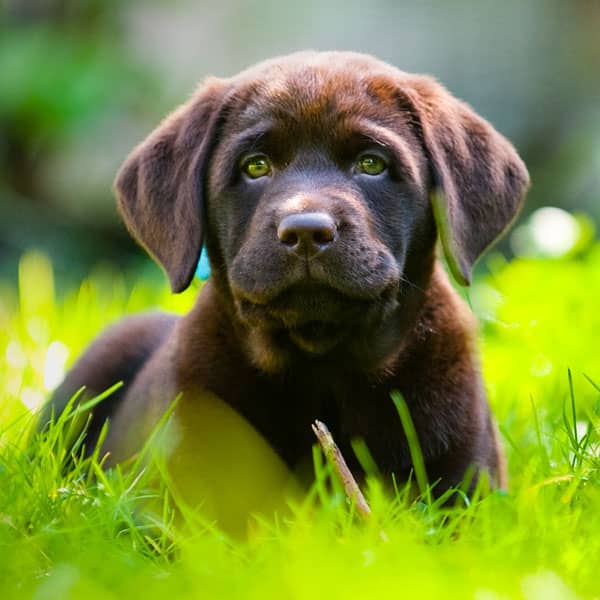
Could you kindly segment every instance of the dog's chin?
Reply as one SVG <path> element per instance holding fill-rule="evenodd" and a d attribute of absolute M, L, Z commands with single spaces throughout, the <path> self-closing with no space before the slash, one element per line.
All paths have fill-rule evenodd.
<path fill-rule="evenodd" d="M 386 311 L 386 307 L 392 299 L 383 297 L 368 300 L 351 297 L 329 287 L 312 286 L 293 286 L 264 303 L 252 301 L 242 295 L 236 298 L 236 307 L 240 320 L 253 334 L 253 339 L 261 339 L 271 352 L 286 354 L 295 349 L 307 355 L 324 356 L 347 342 Z"/>

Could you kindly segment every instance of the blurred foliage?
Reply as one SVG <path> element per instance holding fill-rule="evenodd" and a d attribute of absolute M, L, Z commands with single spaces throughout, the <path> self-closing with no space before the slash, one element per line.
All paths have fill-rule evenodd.
<path fill-rule="evenodd" d="M 54 192 L 52 182 L 59 167 L 55 158 L 81 139 L 93 147 L 99 126 L 151 110 L 157 87 L 152 72 L 129 55 L 123 44 L 123 31 L 117 2 L 51 0 L 44 2 L 8 2 L 0 28 L 0 184 L 0 272 L 7 267 L 6 261 L 33 244 L 38 244 L 59 256 L 64 249 L 78 268 L 75 245 L 84 249 L 80 259 L 86 269 L 86 250 L 91 244 L 97 260 L 99 245 L 103 242 L 110 248 L 112 239 L 123 245 L 124 233 L 115 227 L 114 216 L 107 220 L 85 217 L 86 209 L 98 202 L 112 206 L 110 179 L 103 175 L 102 189 L 94 191 L 82 185 L 94 172 L 81 163 L 82 174 L 71 164 L 68 184 L 80 208 L 67 212 L 63 199 Z M 119 163 L 116 156 L 111 171 Z"/>
<path fill-rule="evenodd" d="M 130 83 L 142 75 L 141 70 L 122 60 L 122 51 L 109 39 L 96 39 L 82 32 L 76 33 L 57 31 L 39 26 L 23 32 L 8 31 L 0 39 L 0 86 L 3 92 L 0 98 L 0 124 L 3 134 L 2 174 L 7 184 L 12 185 L 15 192 L 22 194 L 43 194 L 35 187 L 37 166 L 47 155 L 72 135 L 85 135 L 90 123 L 118 107 L 129 106 L 131 111 L 140 107 L 142 96 Z"/>

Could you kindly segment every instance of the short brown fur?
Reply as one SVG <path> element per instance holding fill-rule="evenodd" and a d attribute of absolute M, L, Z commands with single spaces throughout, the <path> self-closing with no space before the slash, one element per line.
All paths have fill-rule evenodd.
<path fill-rule="evenodd" d="M 406 74 L 367 56 L 349 53 L 301 53 L 262 63 L 229 80 L 210 79 L 131 154 L 115 180 L 119 206 L 130 232 L 166 270 L 174 292 L 188 287 L 204 240 L 213 270 L 190 313 L 178 319 L 157 315 L 128 320 L 99 339 L 69 374 L 52 402 L 59 407 L 83 384 L 98 393 L 122 378 L 126 387 L 93 421 L 112 420 L 106 447 L 117 461 L 136 451 L 149 430 L 177 394 L 183 393 L 180 403 L 193 403 L 195 395 L 208 390 L 248 420 L 292 469 L 310 459 L 313 440 L 310 425 L 317 417 L 328 425 L 355 473 L 361 472 L 350 445 L 354 438 L 363 438 L 382 474 L 407 479 L 411 469 L 410 453 L 389 393 L 397 389 L 405 398 L 415 424 L 430 480 L 438 493 L 460 484 L 467 472 L 487 472 L 496 485 L 506 485 L 501 447 L 486 398 L 474 346 L 475 323 L 436 259 L 436 239 L 441 236 L 446 255 L 459 282 L 468 283 L 474 261 L 510 225 L 522 203 L 528 183 L 527 171 L 511 145 L 488 124 L 431 78 Z M 292 249 L 278 238 L 278 229 L 287 217 L 314 214 L 331 228 L 331 240 L 317 248 L 313 231 Z M 246 155 L 258 152 L 269 157 L 273 172 L 253 181 L 239 170 Z M 374 177 L 357 170 L 357 158 L 368 152 L 384 155 L 388 169 Z M 442 199 L 441 213 L 432 210 L 431 195 Z"/>

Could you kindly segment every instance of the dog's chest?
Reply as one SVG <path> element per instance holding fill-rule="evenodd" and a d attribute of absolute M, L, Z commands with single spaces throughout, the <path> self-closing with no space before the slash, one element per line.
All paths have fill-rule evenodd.
<path fill-rule="evenodd" d="M 246 387 L 243 397 L 227 399 L 265 438 L 291 468 L 311 458 L 312 447 L 316 441 L 310 425 L 317 419 L 323 421 L 331 431 L 335 440 L 350 463 L 356 463 L 352 443 L 357 440 L 363 440 L 379 468 L 384 472 L 396 471 L 408 464 L 405 439 L 399 418 L 386 386 L 370 384 L 363 380 L 350 376 L 330 381 L 315 373 L 310 377 L 256 382 L 254 389 Z"/>

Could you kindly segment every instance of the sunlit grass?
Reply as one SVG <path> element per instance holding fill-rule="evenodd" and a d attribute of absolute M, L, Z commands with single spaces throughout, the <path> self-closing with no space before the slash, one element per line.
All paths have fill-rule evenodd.
<path fill-rule="evenodd" d="M 451 510 L 426 503 L 426 494 L 416 502 L 400 489 L 396 498 L 384 494 L 375 478 L 365 490 L 372 509 L 372 520 L 362 524 L 337 487 L 323 484 L 329 470 L 317 462 L 317 483 L 307 499 L 295 505 L 290 517 L 258 527 L 246 542 L 232 540 L 197 513 L 183 527 L 172 509 L 179 499 L 168 493 L 168 478 L 160 479 L 161 465 L 141 462 L 131 471 L 102 471 L 99 456 L 73 461 L 66 451 L 66 437 L 76 437 L 67 414 L 44 436 L 32 436 L 33 414 L 69 365 L 98 331 L 123 315 L 156 305 L 184 312 L 194 299 L 196 289 L 174 298 L 159 278 L 144 277 L 132 285 L 122 276 L 104 267 L 60 299 L 54 287 L 51 265 L 43 255 L 32 253 L 21 259 L 18 289 L 0 281 L 0 597 L 73 598 L 139 597 L 266 598 L 363 598 L 396 597 L 479 598 L 591 598 L 600 596 L 600 505 L 599 444 L 600 365 L 595 339 L 600 331 L 600 249 L 598 245 L 581 256 L 567 259 L 518 261 L 498 265 L 468 293 L 470 302 L 482 320 L 483 369 L 507 450 L 511 491 L 474 499 L 470 505 Z"/>

